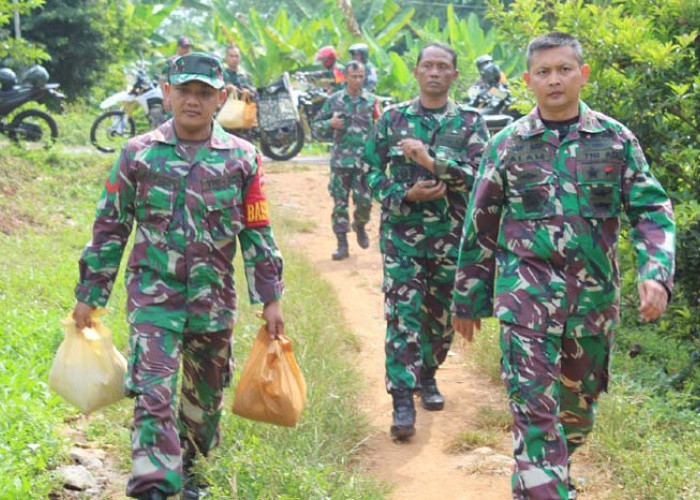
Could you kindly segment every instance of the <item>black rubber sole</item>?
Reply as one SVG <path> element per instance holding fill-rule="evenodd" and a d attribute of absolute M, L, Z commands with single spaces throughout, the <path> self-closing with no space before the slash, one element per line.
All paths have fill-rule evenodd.
<path fill-rule="evenodd" d="M 425 410 L 432 411 L 440 411 L 444 409 L 444 402 L 439 403 L 435 403 L 433 402 L 429 403 L 425 402 L 421 399 L 421 405 Z"/>
<path fill-rule="evenodd" d="M 390 429 L 390 433 L 393 439 L 399 441 L 405 441 L 412 437 L 416 432 L 415 426 L 408 427 L 400 426 L 396 426 L 392 425 Z"/>

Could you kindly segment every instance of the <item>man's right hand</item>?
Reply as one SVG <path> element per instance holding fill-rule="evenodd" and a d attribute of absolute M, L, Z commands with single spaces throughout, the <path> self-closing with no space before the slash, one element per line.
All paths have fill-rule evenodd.
<path fill-rule="evenodd" d="M 466 340 L 470 342 L 473 340 L 474 334 L 479 332 L 481 327 L 481 320 L 479 319 L 462 318 L 453 316 L 452 321 L 452 325 L 455 330 L 463 336 Z"/>
<path fill-rule="evenodd" d="M 406 193 L 405 198 L 406 201 L 413 202 L 430 201 L 439 199 L 445 196 L 446 190 L 446 185 L 443 181 L 425 180 L 420 180 L 413 185 Z"/>
<path fill-rule="evenodd" d="M 77 302 L 74 309 L 72 316 L 76 323 L 77 330 L 81 330 L 84 328 L 93 326 L 91 316 L 95 308 L 94 307 L 82 302 Z"/>

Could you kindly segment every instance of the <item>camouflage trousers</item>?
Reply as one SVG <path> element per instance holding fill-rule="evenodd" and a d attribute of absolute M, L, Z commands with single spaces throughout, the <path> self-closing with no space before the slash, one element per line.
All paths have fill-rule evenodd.
<path fill-rule="evenodd" d="M 366 173 L 359 167 L 332 167 L 328 189 L 334 203 L 331 219 L 332 227 L 334 234 L 350 232 L 349 209 L 349 200 L 351 195 L 354 205 L 353 221 L 355 226 L 364 226 L 370 220 L 371 200 L 371 193 L 368 186 Z"/>
<path fill-rule="evenodd" d="M 611 340 L 604 335 L 575 338 L 555 336 L 533 331 L 525 327 L 502 322 L 500 340 L 502 355 L 501 372 L 507 391 L 513 419 L 513 443 L 515 463 L 512 479 L 513 499 L 518 500 L 568 500 L 568 462 L 573 452 L 584 443 L 593 426 L 597 397 L 607 389 L 609 358 Z"/>
<path fill-rule="evenodd" d="M 454 335 L 451 320 L 450 306 L 456 269 L 456 259 L 443 257 L 422 257 L 384 254 L 384 286 L 385 298 L 384 307 L 387 324 L 385 347 L 386 361 L 386 386 L 388 393 L 394 388 L 402 388 L 419 389 L 421 366 L 438 367 L 444 362 Z"/>
<path fill-rule="evenodd" d="M 135 496 L 155 486 L 168 495 L 176 494 L 182 487 L 182 447 L 193 448 L 205 456 L 218 444 L 220 437 L 219 424 L 223 406 L 223 390 L 230 382 L 232 373 L 231 330 L 204 333 L 176 332 L 149 325 L 132 325 L 129 341 L 129 363 L 125 386 L 126 395 L 136 398 L 132 434 L 132 470 L 127 486 L 127 496 Z M 179 408 L 176 412 L 178 374 L 181 360 L 183 375 Z"/>

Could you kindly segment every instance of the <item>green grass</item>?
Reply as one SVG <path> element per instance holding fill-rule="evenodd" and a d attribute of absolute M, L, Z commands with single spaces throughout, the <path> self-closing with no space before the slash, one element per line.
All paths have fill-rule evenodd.
<path fill-rule="evenodd" d="M 109 450 L 117 456 L 123 472 L 129 469 L 129 427 L 133 403 L 128 398 L 88 418 L 76 418 L 76 412 L 48 389 L 47 379 L 53 356 L 63 336 L 59 321 L 73 309 L 78 256 L 88 239 L 95 205 L 112 158 L 97 154 L 63 154 L 60 149 L 28 153 L 9 148 L 0 153 L 0 289 L 0 498 L 44 498 L 61 487 L 53 472 L 58 465 L 70 463 L 66 453 L 72 443 L 62 431 L 69 425 L 78 425 L 95 445 Z M 307 260 L 284 247 L 291 232 L 309 230 L 308 223 L 285 218 L 273 207 L 276 233 L 285 257 L 286 292 L 284 299 L 286 330 L 294 341 L 296 356 L 308 382 L 308 403 L 296 430 L 247 421 L 230 413 L 232 389 L 227 392 L 222 441 L 209 460 L 198 463 L 198 470 L 213 483 L 211 499 L 381 499 L 385 490 L 356 469 L 356 458 L 368 431 L 367 423 L 357 410 L 357 393 L 362 384 L 349 361 L 353 358 L 356 341 L 342 322 L 338 301 L 329 285 L 316 276 Z M 237 370 L 241 369 L 261 320 L 254 316 L 258 309 L 247 306 L 245 281 L 241 272 L 236 274 L 242 310 L 235 329 Z M 125 352 L 127 332 L 124 314 L 125 295 L 121 276 L 111 298 L 106 323 L 112 329 L 117 347 Z"/>

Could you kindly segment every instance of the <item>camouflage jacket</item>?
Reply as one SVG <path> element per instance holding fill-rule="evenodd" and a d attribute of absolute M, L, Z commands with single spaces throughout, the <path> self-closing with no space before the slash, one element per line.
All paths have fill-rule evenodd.
<path fill-rule="evenodd" d="M 104 306 L 108 300 L 133 223 L 137 222 L 133 247 L 126 268 L 127 306 L 129 322 L 152 324 L 174 330 L 215 331 L 231 327 L 236 307 L 233 266 L 237 238 L 240 243 L 251 303 L 270 302 L 282 295 L 282 259 L 274 240 L 268 217 L 260 158 L 251 144 L 227 134 L 215 123 L 210 140 L 191 157 L 187 147 L 178 142 L 171 119 L 157 129 L 132 139 L 125 145 L 108 178 L 97 210 L 92 239 L 83 252 L 80 262 L 80 278 L 74 294 L 78 300 L 94 306 Z"/>
<path fill-rule="evenodd" d="M 331 95 L 326 101 L 314 120 L 314 126 L 323 134 L 333 133 L 333 146 L 331 160 L 331 167 L 352 167 L 361 165 L 361 157 L 364 151 L 365 144 L 372 132 L 372 127 L 379 114 L 379 102 L 373 94 L 363 90 L 360 96 L 354 98 L 344 89 Z M 345 127 L 341 129 L 331 129 L 330 120 L 335 113 L 342 114 L 345 120 Z"/>
<path fill-rule="evenodd" d="M 242 89 L 247 89 L 253 91 L 255 91 L 252 80 L 249 74 L 244 71 L 240 69 L 236 72 L 232 71 L 230 68 L 226 68 L 223 73 L 225 83 L 230 84 Z"/>
<path fill-rule="evenodd" d="M 659 280 L 671 293 L 674 267 L 675 229 L 671 204 L 664 190 L 651 173 L 637 139 L 620 123 L 580 103 L 579 120 L 561 141 L 557 132 L 545 128 L 537 109 L 506 128 L 493 138 L 481 164 L 472 194 L 460 252 L 454 299 L 454 311 L 458 317 L 478 318 L 494 315 L 502 321 L 557 335 L 577 336 L 610 333 L 619 320 L 619 275 L 617 252 L 621 211 L 626 213 L 633 229 L 630 234 L 638 253 L 638 280 Z"/>
<path fill-rule="evenodd" d="M 387 239 L 391 239 L 395 248 L 406 255 L 447 255 L 456 259 L 467 200 L 488 134 L 484 120 L 476 110 L 449 100 L 443 114 L 425 113 L 418 99 L 388 107 L 375 125 L 373 136 L 366 145 L 364 159 L 369 166 L 368 181 L 374 197 L 381 205 L 383 229 L 380 245 L 385 252 Z M 404 200 L 407 191 L 417 180 L 441 179 L 447 186 L 447 195 L 442 199 L 424 202 L 408 202 Z M 397 143 L 404 138 L 417 138 L 427 145 L 429 152 L 435 159 L 436 175 L 406 158 Z"/>

